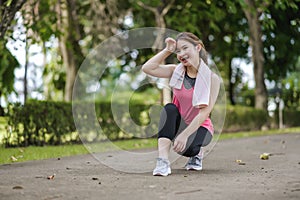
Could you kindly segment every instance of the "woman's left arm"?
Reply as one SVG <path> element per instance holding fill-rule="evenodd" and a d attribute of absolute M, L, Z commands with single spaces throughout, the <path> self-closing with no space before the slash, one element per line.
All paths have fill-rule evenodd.
<path fill-rule="evenodd" d="M 177 136 L 174 142 L 174 146 L 173 148 L 175 152 L 183 152 L 186 146 L 187 140 L 190 135 L 195 132 L 208 117 L 212 110 L 216 102 L 218 95 L 220 87 L 221 80 L 220 79 L 215 73 L 212 73 L 211 85 L 210 94 L 210 101 L 208 106 L 200 110 L 198 115 L 196 116 L 185 130 Z"/>

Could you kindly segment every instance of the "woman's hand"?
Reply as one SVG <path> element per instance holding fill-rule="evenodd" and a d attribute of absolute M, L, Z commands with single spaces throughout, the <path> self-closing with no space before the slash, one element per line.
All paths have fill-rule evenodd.
<path fill-rule="evenodd" d="M 181 152 L 183 152 L 185 150 L 187 142 L 188 136 L 187 138 L 186 134 L 180 133 L 182 134 L 179 134 L 176 138 L 174 142 L 174 145 L 173 150 L 178 153 Z"/>
<path fill-rule="evenodd" d="M 173 53 L 176 49 L 176 41 L 172 38 L 169 37 L 165 39 L 166 47 L 167 50 Z"/>

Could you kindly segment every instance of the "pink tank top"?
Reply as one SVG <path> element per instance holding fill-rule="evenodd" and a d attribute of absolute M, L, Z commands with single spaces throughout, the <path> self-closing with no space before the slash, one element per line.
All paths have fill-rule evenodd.
<path fill-rule="evenodd" d="M 185 87 L 183 83 L 181 89 L 179 89 L 173 88 L 173 103 L 175 104 L 179 111 L 182 117 L 186 124 L 190 124 L 191 122 L 198 114 L 200 110 L 199 108 L 195 108 L 192 104 L 192 102 L 194 87 L 187 89 Z M 214 130 L 213 125 L 210 118 L 209 117 L 200 125 L 206 128 L 213 134 Z"/>

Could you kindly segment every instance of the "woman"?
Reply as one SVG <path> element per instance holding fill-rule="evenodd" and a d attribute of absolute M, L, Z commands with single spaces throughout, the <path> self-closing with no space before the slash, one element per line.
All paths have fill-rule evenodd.
<path fill-rule="evenodd" d="M 158 136 L 158 155 L 156 167 L 153 171 L 153 175 L 158 176 L 166 176 L 171 174 L 170 163 L 168 159 L 170 149 L 173 141 L 173 150 L 179 154 L 190 158 L 186 166 L 186 170 L 202 170 L 202 164 L 203 154 L 201 150 L 201 146 L 206 146 L 211 141 L 213 134 L 213 126 L 209 117 L 217 98 L 220 85 L 220 78 L 207 67 L 207 56 L 202 41 L 192 33 L 184 32 L 177 35 L 176 40 L 169 38 L 165 39 L 166 47 L 150 59 L 143 65 L 142 70 L 149 75 L 161 78 L 170 78 L 170 84 L 173 89 L 173 101 L 165 106 L 161 113 Z M 176 53 L 179 64 L 174 64 L 160 65 L 172 52 Z"/>

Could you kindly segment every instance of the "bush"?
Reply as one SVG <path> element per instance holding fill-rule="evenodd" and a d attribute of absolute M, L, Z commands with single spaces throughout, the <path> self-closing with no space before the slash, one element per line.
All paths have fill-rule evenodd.
<path fill-rule="evenodd" d="M 84 103 L 77 103 L 73 104 L 73 109 L 74 113 L 72 113 L 72 104 L 64 102 L 38 101 L 33 100 L 23 105 L 20 104 L 10 105 L 8 125 L 13 128 L 4 140 L 5 146 L 24 146 L 35 145 L 39 146 L 48 145 L 56 145 L 68 143 L 76 143 L 81 141 L 88 142 L 92 142 L 104 140 L 114 140 L 140 137 L 149 137 L 149 132 L 153 135 L 153 131 L 157 130 L 157 126 L 151 128 L 147 127 L 150 121 L 148 115 L 149 105 L 139 104 L 130 102 L 129 111 L 127 111 L 123 104 L 118 104 L 114 105 L 117 109 L 117 116 L 113 115 L 110 102 Z M 76 128 L 74 121 L 74 115 L 76 118 Z"/>
<path fill-rule="evenodd" d="M 286 127 L 293 127 L 300 126 L 300 110 L 298 109 L 293 110 L 289 109 L 284 109 L 283 112 L 283 125 Z M 280 124 L 279 123 L 279 118 L 278 109 L 277 109 L 274 116 L 274 120 L 276 125 Z"/>
<path fill-rule="evenodd" d="M 8 124 L 11 126 L 12 130 L 5 139 L 4 143 L 8 146 L 22 146 L 35 145 L 39 146 L 46 145 L 56 145 L 68 143 L 89 142 L 93 142 L 107 140 L 115 140 L 133 138 L 147 138 L 155 136 L 157 132 L 159 119 L 159 115 L 161 108 L 143 104 L 132 101 L 127 105 L 119 103 L 113 104 L 113 109 L 110 102 L 84 103 L 74 103 L 74 104 L 63 102 L 39 101 L 28 101 L 25 105 L 17 104 L 9 106 L 9 117 Z M 255 109 L 251 107 L 239 106 L 227 106 L 225 122 L 222 132 L 258 130 L 268 122 L 268 114 L 264 111 Z M 76 127 L 74 121 L 74 115 L 76 118 Z"/>
<path fill-rule="evenodd" d="M 284 124 L 285 126 L 290 127 L 300 126 L 300 110 L 284 110 L 283 114 L 283 118 Z"/>
<path fill-rule="evenodd" d="M 68 142 L 78 142 L 79 138 L 73 133 L 76 131 L 73 120 L 71 106 L 70 104 L 63 102 L 39 101 L 32 100 L 24 105 L 19 104 L 11 105 L 9 106 L 8 117 L 9 115 L 8 125 L 12 127 L 12 130 L 5 139 L 4 143 L 8 146 L 26 146 L 33 145 L 42 146 L 47 144 L 56 145 L 62 144 Z"/>
<path fill-rule="evenodd" d="M 267 124 L 267 123 L 269 119 L 268 114 L 265 110 L 256 109 L 252 107 L 240 106 L 232 106 L 228 105 L 226 108 L 226 114 L 225 123 L 223 128 L 223 132 L 244 131 L 256 130 L 260 130 L 263 125 Z"/>

